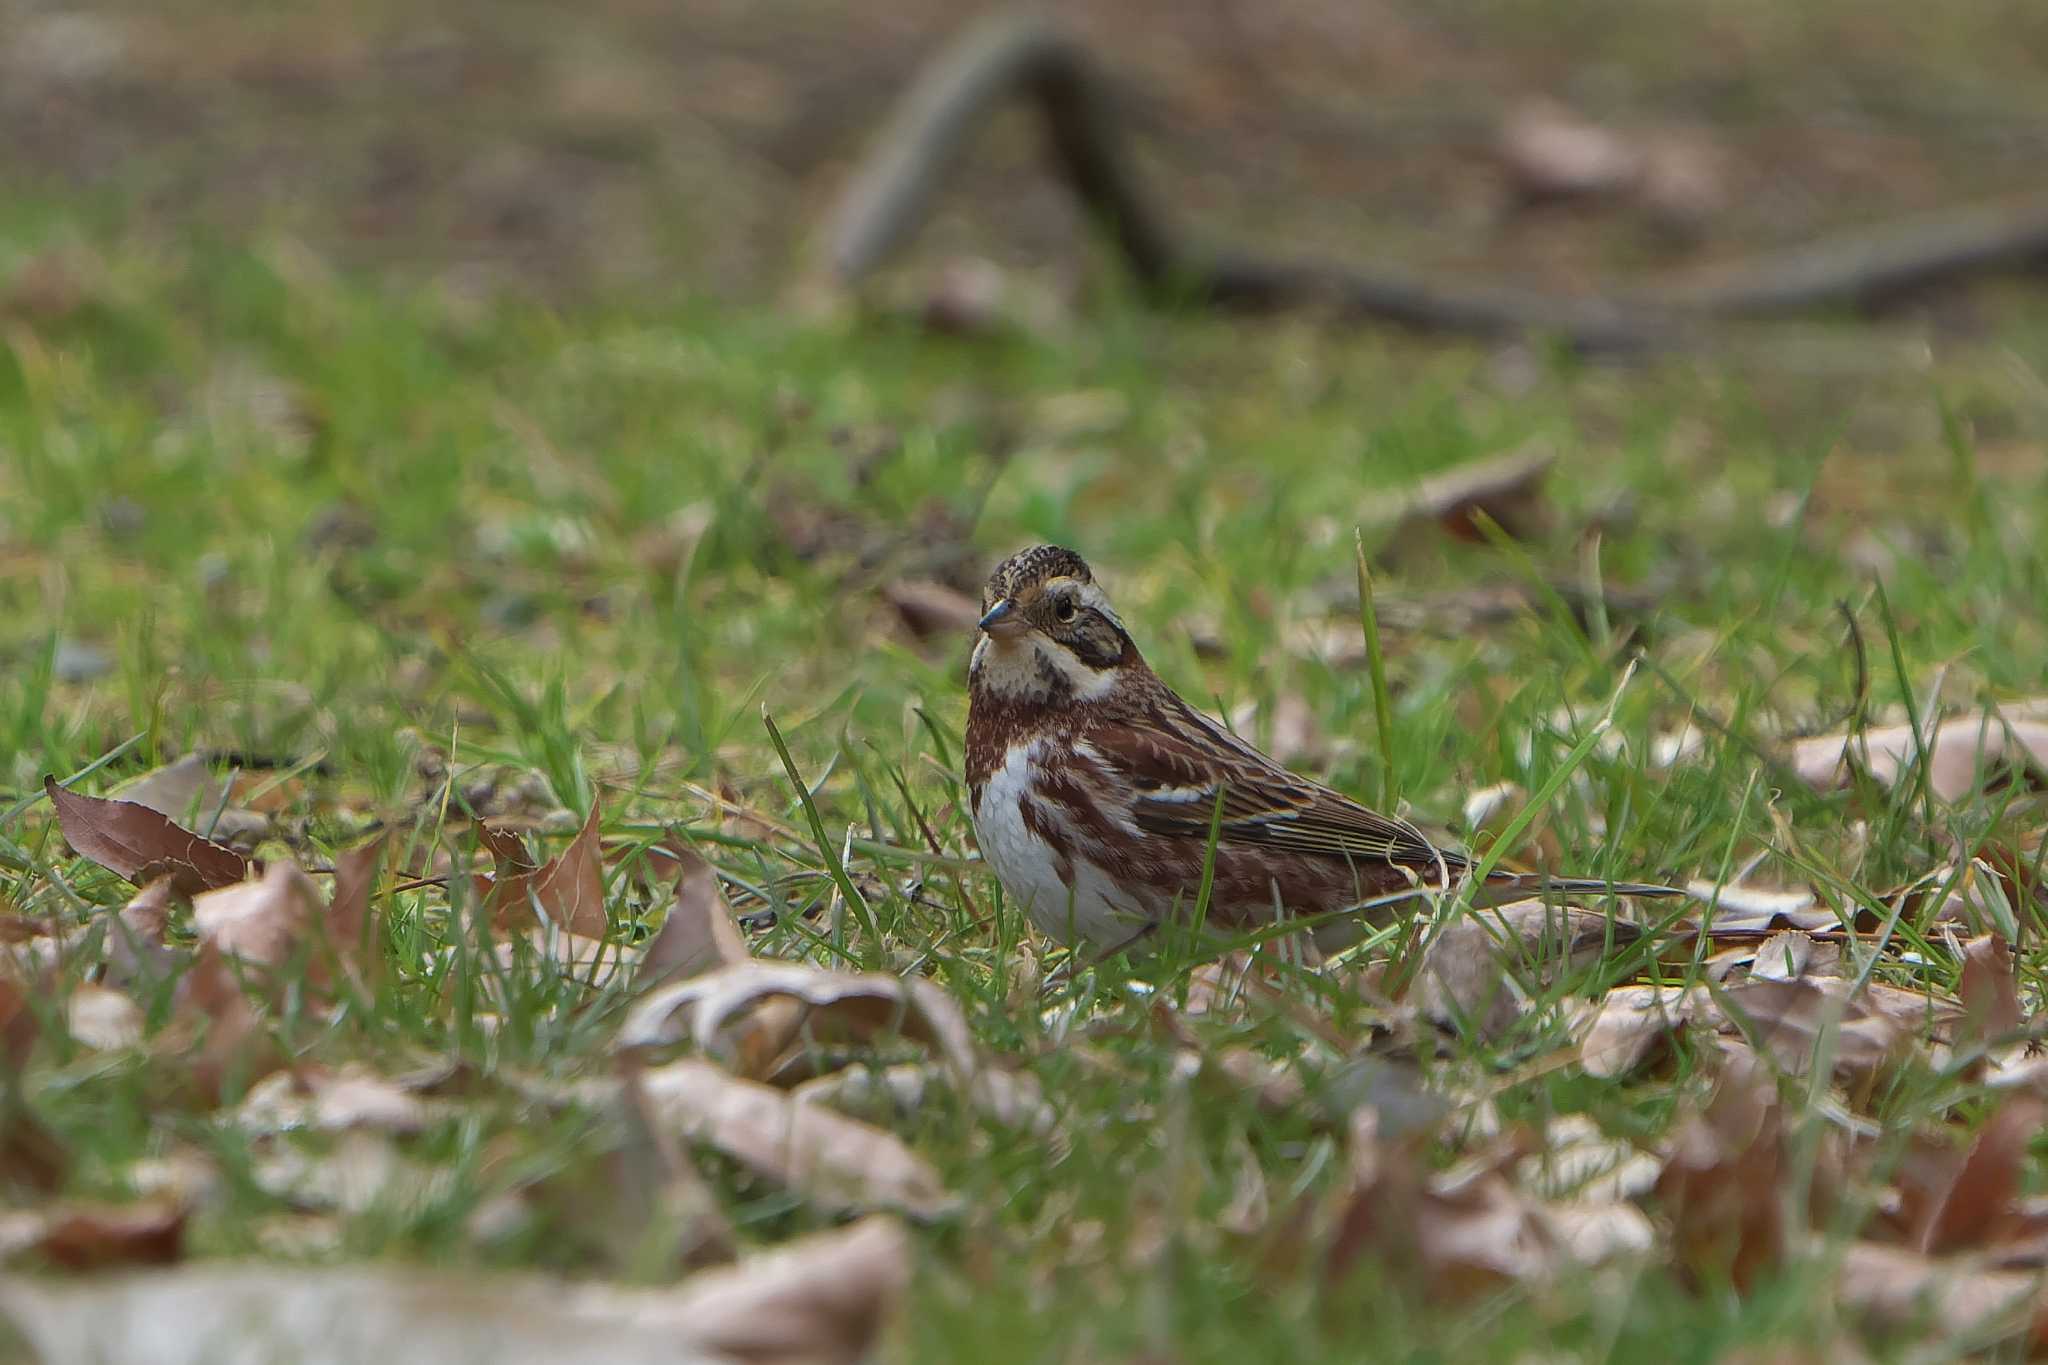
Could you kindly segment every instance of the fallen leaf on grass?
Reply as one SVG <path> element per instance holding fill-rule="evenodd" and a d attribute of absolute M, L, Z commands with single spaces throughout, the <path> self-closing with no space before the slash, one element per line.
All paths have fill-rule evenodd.
<path fill-rule="evenodd" d="M 1513 1147 L 1447 1172 L 1427 1172 L 1414 1145 L 1381 1142 L 1372 1110 L 1360 1110 L 1354 1117 L 1350 1146 L 1351 1187 L 1344 1197 L 1326 1253 L 1326 1272 L 1339 1281 L 1368 1254 L 1393 1272 L 1412 1271 L 1429 1294 L 1447 1296 L 1490 1291 L 1508 1282 L 1543 1282 L 1571 1264 L 1576 1246 L 1565 1241 L 1541 1204 L 1515 1189 L 1502 1170 L 1525 1152 Z M 1582 1247 L 1596 1259 L 1635 1245 L 1647 1224 L 1609 1235 L 1587 1227 Z"/>
<path fill-rule="evenodd" d="M 359 1065 L 330 1069 L 311 1065 L 273 1073 L 250 1087 L 234 1115 L 238 1125 L 249 1132 L 271 1134 L 302 1130 L 333 1131 L 361 1128 L 390 1133 L 418 1133 L 428 1125 L 431 1115 L 426 1103 L 400 1085 Z"/>
<path fill-rule="evenodd" d="M 797 963 L 751 960 L 650 991 L 626 1016 L 616 1042 L 627 1049 L 666 1046 L 688 1039 L 749 1077 L 800 1080 L 800 1064 L 813 1043 L 864 1042 L 890 1033 L 928 1044 L 957 1076 L 968 1077 L 976 1068 L 976 1051 L 966 1022 L 952 996 L 930 981 L 879 974 L 829 972 Z"/>
<path fill-rule="evenodd" d="M 2032 1099 L 2008 1103 L 1985 1124 L 1964 1154 L 1906 1162 L 1900 1184 L 1901 1210 L 1907 1224 L 1907 1241 L 1915 1250 L 1932 1254 L 1990 1247 L 2018 1232 L 2021 1221 L 2015 1202 L 2021 1189 L 2028 1142 L 2038 1134 L 2047 1111 Z"/>
<path fill-rule="evenodd" d="M 633 1323 L 666 1331 L 677 1342 L 701 1348 L 721 1359 L 749 1362 L 814 1362 L 818 1365 L 852 1365 L 867 1358 L 909 1283 L 909 1243 L 902 1226 L 892 1219 L 873 1215 L 838 1230 L 813 1235 L 730 1266 L 700 1272 L 674 1290 L 621 1290 L 592 1287 L 571 1291 L 565 1308 L 571 1315 L 618 1316 Z"/>
<path fill-rule="evenodd" d="M 1925 733 L 1928 788 L 1941 800 L 1952 803 L 1971 793 L 1986 779 L 2017 771 L 2037 779 L 2048 777 L 2048 720 L 2002 714 L 1995 708 L 1979 716 L 1958 716 L 1941 720 Z M 1826 789 L 1846 784 L 1853 768 L 1865 771 L 1882 786 L 1893 786 L 1917 764 L 1921 747 L 1911 726 L 1902 724 L 1799 740 L 1792 746 L 1791 765 L 1801 778 L 1816 788 Z"/>
<path fill-rule="evenodd" d="M 1643 985 L 1619 987 L 1609 991 L 1595 1004 L 1583 1010 L 1579 1046 L 1581 1066 L 1588 1074 L 1605 1079 L 1629 1075 L 1652 1058 L 1673 1036 L 1692 1021 L 1719 1017 L 1705 988 Z"/>
<path fill-rule="evenodd" d="M 1544 442 L 1534 442 L 1508 452 L 1458 466 L 1427 478 L 1412 488 L 1366 508 L 1361 515 L 1364 522 L 1391 528 L 1390 550 L 1414 528 L 1432 524 L 1456 538 L 1482 542 L 1481 518 L 1489 519 L 1510 535 L 1522 540 L 1541 534 L 1551 516 L 1541 485 L 1557 459 L 1555 450 Z"/>
<path fill-rule="evenodd" d="M 271 864 L 260 880 L 246 881 L 199 894 L 193 901 L 193 923 L 202 940 L 247 963 L 267 967 L 282 966 L 307 947 L 325 907 L 319 891 L 304 871 L 288 860 Z"/>
<path fill-rule="evenodd" d="M 1496 156 L 1517 197 L 1533 201 L 1614 194 L 1632 187 L 1645 170 L 1645 155 L 1636 141 L 1586 118 L 1547 98 L 1525 101 L 1505 118 L 1496 143 Z"/>
<path fill-rule="evenodd" d="M 241 882 L 248 876 L 252 864 L 240 854 L 182 828 L 154 810 L 132 802 L 95 798 L 73 793 L 46 776 L 45 791 L 55 808 L 65 840 L 82 856 L 139 886 L 160 875 L 169 875 L 177 889 L 188 895 Z"/>
<path fill-rule="evenodd" d="M 373 979 L 383 957 L 373 938 L 375 922 L 370 911 L 374 891 L 383 862 L 386 834 L 380 832 L 373 840 L 336 856 L 333 890 L 327 912 L 327 928 L 332 941 L 341 952 L 349 956 L 367 980 Z"/>
<path fill-rule="evenodd" d="M 1782 1259 L 1787 1243 L 1781 1180 L 1787 1168 L 1778 1095 L 1774 1084 L 1753 1059 L 1732 1059 L 1704 1111 L 1680 1123 L 1672 1138 L 1670 1154 L 1655 1186 L 1655 1196 L 1671 1227 L 1673 1251 L 1681 1267 L 1709 1282 L 1724 1277 L 1745 1292 Z"/>
<path fill-rule="evenodd" d="M 181 1202 L 165 1199 L 152 1199 L 126 1204 L 66 1204 L 35 1213 L 41 1225 L 31 1247 L 54 1264 L 69 1270 L 101 1270 L 118 1265 L 169 1264 L 181 1259 L 188 1210 Z"/>
<path fill-rule="evenodd" d="M 353 1215 L 379 1211 L 412 1218 L 448 1200 L 456 1188 L 454 1171 L 443 1165 L 429 1165 L 407 1156 L 385 1135 L 361 1128 L 341 1132 L 330 1144 L 305 1146 L 285 1141 L 255 1162 L 250 1172 L 258 1189 L 301 1210 L 333 1210 Z"/>
<path fill-rule="evenodd" d="M 569 932 L 589 939 L 602 939 L 609 926 L 604 900 L 603 867 L 599 837 L 600 803 L 594 798 L 582 827 L 561 853 L 536 869 L 515 836 L 483 825 L 480 835 L 497 860 L 497 871 L 485 899 L 485 908 L 500 928 L 511 927 L 528 907 L 536 905 L 544 918 Z"/>
<path fill-rule="evenodd" d="M 216 839 L 261 835 L 268 827 L 268 819 L 258 812 L 230 806 L 235 784 L 232 778 L 213 782 L 207 762 L 197 753 L 189 753 L 117 789 L 117 799 L 148 807 L 174 822 L 192 819 L 210 823 L 208 837 Z"/>
<path fill-rule="evenodd" d="M 145 1021 L 141 1008 L 125 994 L 112 988 L 87 982 L 75 985 L 66 1001 L 66 1029 L 73 1040 L 86 1047 L 103 1051 L 135 1047 L 142 1041 Z"/>
<path fill-rule="evenodd" d="M 173 877 L 162 875 L 143 888 L 108 925 L 106 939 L 107 947 L 106 978 L 112 985 L 123 986 L 139 982 L 160 982 L 170 979 L 177 957 L 164 943 L 176 891 Z"/>
<path fill-rule="evenodd" d="M 1724 989 L 1717 1000 L 1723 1011 L 1747 1037 L 1749 1042 L 1791 1076 L 1811 1072 L 1825 1037 L 1831 1040 L 1834 1071 L 1867 1080 L 1894 1060 L 1907 1040 L 1905 1028 L 1866 993 L 1855 992 L 1850 982 L 1838 978 L 1782 980 L 1753 976 L 1750 980 Z"/>
<path fill-rule="evenodd" d="M 2012 952 L 2003 938 L 1994 934 L 1971 939 L 1961 947 L 1962 969 L 1957 990 L 1965 1013 L 1959 1029 L 1959 1037 L 1985 1043 L 2018 1030 L 2026 1019 L 2018 994 Z"/>
<path fill-rule="evenodd" d="M 1590 1206 L 1604 1206 L 1640 1198 L 1654 1187 L 1662 1165 L 1660 1159 L 1624 1138 L 1610 1137 L 1586 1114 L 1572 1114 L 1553 1120 L 1544 1128 L 1542 1146 L 1518 1162 L 1513 1173 L 1518 1186 L 1546 1198 L 1583 1201 Z"/>
<path fill-rule="evenodd" d="M 705 1062 L 690 1059 L 643 1071 L 641 1082 L 652 1113 L 688 1139 L 707 1144 L 758 1173 L 794 1189 L 824 1210 L 894 1209 L 919 1218 L 934 1218 L 950 1212 L 957 1204 L 932 1167 L 891 1134 L 818 1105 L 802 1103 L 771 1087 L 734 1077 Z"/>
<path fill-rule="evenodd" d="M 1969 1258 L 1933 1258 L 1908 1248 L 1857 1241 L 1844 1249 L 1836 1281 L 1839 1301 L 1846 1308 L 1893 1327 L 1928 1325 L 1940 1333 L 1959 1335 L 1979 1344 L 2026 1330 L 2038 1316 L 2039 1275 L 2028 1272 L 1992 1269 Z"/>
<path fill-rule="evenodd" d="M 44 1365 L 193 1365 L 221 1361 L 315 1360 L 334 1365 L 380 1365 L 403 1360 L 491 1361 L 493 1365 L 554 1365 L 579 1359 L 622 1365 L 850 1365 L 869 1357 L 909 1282 L 909 1246 L 900 1224 L 873 1217 L 659 1288 L 566 1283 L 538 1276 L 396 1267 L 306 1268 L 244 1263 L 211 1263 L 152 1273 L 63 1279 L 0 1276 L 0 1305 Z"/>
<path fill-rule="evenodd" d="M 268 1073 L 286 1059 L 218 944 L 203 943 L 194 961 L 179 980 L 173 997 L 172 1026 L 159 1036 L 159 1044 L 167 1054 L 181 1054 L 201 1099 L 215 1104 L 227 1089 Z"/>
<path fill-rule="evenodd" d="M 1417 975 L 1413 999 L 1426 1018 L 1439 1025 L 1488 1037 L 1499 1035 L 1525 1011 L 1530 992 L 1642 937 L 1640 927 L 1601 913 L 1529 899 L 1473 911 L 1452 921 L 1425 951 Z"/>
<path fill-rule="evenodd" d="M 1697 880 L 1686 884 L 1687 895 L 1711 908 L 1702 915 L 1703 927 L 1710 931 L 1766 931 L 1791 928 L 1813 931 L 1840 928 L 1840 918 L 1817 899 L 1810 887 L 1779 888 Z"/>
<path fill-rule="evenodd" d="M 674 883 L 674 897 L 666 919 L 648 945 L 642 960 L 642 979 L 650 981 L 663 978 L 687 979 L 718 968 L 746 962 L 752 959 L 718 883 L 716 872 L 701 855 L 673 835 L 648 850 L 648 858 L 658 860 L 657 866 L 672 869 L 666 874 Z"/>
<path fill-rule="evenodd" d="M 791 1098 L 804 1103 L 823 1103 L 846 1112 L 908 1117 L 922 1110 L 932 1089 L 952 1086 L 954 1078 L 945 1070 L 927 1063 L 903 1063 L 885 1068 L 851 1067 L 806 1081 L 790 1091 Z M 999 1125 L 1043 1137 L 1053 1134 L 1057 1126 L 1057 1114 L 1046 1101 L 1036 1078 L 1027 1072 L 1008 1072 L 986 1067 L 972 1077 L 968 1097 L 978 1110 Z"/>
<path fill-rule="evenodd" d="M 983 612 L 977 600 L 947 585 L 926 580 L 890 581 L 883 589 L 885 599 L 911 634 L 922 641 L 931 638 L 968 640 Z"/>

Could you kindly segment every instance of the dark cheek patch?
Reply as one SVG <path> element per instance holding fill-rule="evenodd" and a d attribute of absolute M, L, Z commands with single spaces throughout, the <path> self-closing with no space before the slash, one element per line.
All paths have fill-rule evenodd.
<path fill-rule="evenodd" d="M 1116 666 L 1124 655 L 1124 644 L 1117 632 L 1106 623 L 1098 620 L 1089 622 L 1078 634 L 1074 642 L 1075 653 L 1090 667 L 1102 669 Z"/>

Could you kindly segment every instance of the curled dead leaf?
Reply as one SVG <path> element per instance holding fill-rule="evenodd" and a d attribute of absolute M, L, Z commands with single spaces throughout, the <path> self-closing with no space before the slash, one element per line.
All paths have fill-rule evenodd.
<path fill-rule="evenodd" d="M 333 1365 L 381 1365 L 400 1360 L 492 1361 L 494 1365 L 556 1365 L 569 1360 L 601 1360 L 617 1365 L 848 1365 L 870 1358 L 909 1281 L 909 1244 L 900 1223 L 880 1216 L 798 1239 L 776 1250 L 666 1286 L 644 1288 L 563 1282 L 538 1276 L 398 1267 L 323 1268 L 213 1262 L 169 1271 L 63 1279 L 14 1275 L 0 1277 L 0 1306 L 45 1365 L 75 1365 L 118 1360 L 127 1365 L 197 1365 L 220 1360 L 223 1342 L 243 1351 L 235 1359 L 323 1361 Z"/>
<path fill-rule="evenodd" d="M 674 882 L 674 899 L 660 929 L 649 943 L 642 961 L 642 980 L 687 979 L 715 969 L 748 961 L 752 958 L 719 885 L 716 872 L 704 858 L 673 833 L 647 852 Z"/>
<path fill-rule="evenodd" d="M 1746 1291 L 1783 1258 L 1787 1243 L 1783 1179 L 1787 1163 L 1778 1095 L 1774 1084 L 1752 1059 L 1732 1059 L 1704 1111 L 1680 1123 L 1670 1142 L 1670 1154 L 1655 1186 L 1655 1197 L 1671 1226 L 1672 1247 L 1679 1264 L 1696 1276 L 1711 1281 L 1724 1278 Z"/>
<path fill-rule="evenodd" d="M 908 631 L 918 639 L 970 639 L 982 612 L 977 600 L 947 585 L 927 580 L 892 580 L 883 587 L 883 596 Z"/>
<path fill-rule="evenodd" d="M 1863 770 L 1882 786 L 1892 786 L 1913 770 L 1925 748 L 1929 789 L 1941 800 L 1955 803 L 1989 779 L 2016 772 L 2039 780 L 2048 776 L 2048 719 L 2030 718 L 2012 707 L 2013 715 L 1994 708 L 1979 715 L 1944 718 L 1925 731 L 1923 745 L 1910 725 L 1892 725 L 1848 733 L 1802 739 L 1792 745 L 1791 766 L 1809 784 L 1822 790 L 1846 784 L 1852 770 Z"/>
<path fill-rule="evenodd" d="M 1772 979 L 1755 977 L 1722 990 L 1717 1000 L 1724 1013 L 1758 1050 L 1791 1076 L 1810 1073 L 1825 1046 L 1831 1049 L 1833 1069 L 1838 1074 L 1865 1081 L 1897 1059 L 1909 1036 L 1901 1025 L 1866 993 L 1854 991 L 1852 983 L 1838 978 Z"/>
<path fill-rule="evenodd" d="M 864 1042 L 893 1033 L 928 1045 L 957 1076 L 970 1077 L 976 1069 L 976 1051 L 966 1021 L 952 997 L 931 981 L 880 974 L 830 972 L 796 963 L 750 960 L 650 991 L 626 1016 L 616 1042 L 624 1048 L 661 1047 L 688 1040 L 751 1077 L 798 1079 L 803 1055 L 813 1043 Z"/>
<path fill-rule="evenodd" d="M 1546 983 L 1599 959 L 1604 954 L 1641 937 L 1639 926 L 1596 912 L 1529 899 L 1477 909 L 1449 923 L 1422 956 L 1413 995 L 1417 1007 L 1434 1023 L 1484 1037 L 1497 1036 L 1525 1012 L 1526 1001 Z"/>
<path fill-rule="evenodd" d="M 246 1131 L 269 1134 L 296 1131 L 339 1131 L 360 1127 L 390 1133 L 416 1133 L 426 1128 L 431 1116 L 426 1103 L 397 1083 L 362 1066 L 353 1065 L 335 1069 L 308 1065 L 273 1073 L 250 1087 L 236 1111 L 235 1122 Z"/>
<path fill-rule="evenodd" d="M 640 1079 L 652 1115 L 690 1140 L 707 1144 L 760 1174 L 794 1189 L 816 1205 L 827 1210 L 892 1209 L 924 1220 L 945 1215 L 957 1207 L 957 1199 L 945 1189 L 937 1172 L 893 1135 L 819 1105 L 802 1103 L 774 1088 L 729 1075 L 706 1062 L 688 1059 L 645 1070 Z"/>
<path fill-rule="evenodd" d="M 95 798 L 68 791 L 46 776 L 44 790 L 54 806 L 66 841 L 82 856 L 139 886 L 167 874 L 177 889 L 189 894 L 242 882 L 252 866 L 242 855 L 180 827 L 158 812 L 133 802 Z"/>
<path fill-rule="evenodd" d="M 1643 1065 L 1682 1028 L 1695 1020 L 1719 1017 L 1704 987 L 1625 986 L 1611 990 L 1590 1008 L 1583 1010 L 1579 1046 L 1581 1065 L 1589 1075 L 1614 1079 L 1631 1073 Z"/>
<path fill-rule="evenodd" d="M 141 1008 L 129 997 L 116 989 L 87 982 L 75 985 L 66 1001 L 66 1028 L 73 1040 L 86 1047 L 104 1051 L 138 1046 L 143 1039 L 145 1019 Z"/>
<path fill-rule="evenodd" d="M 143 888 L 108 925 L 106 977 L 110 984 L 121 986 L 139 982 L 160 982 L 170 979 L 177 957 L 166 945 L 165 938 L 176 892 L 174 879 L 167 875 L 156 878 Z"/>
<path fill-rule="evenodd" d="M 209 891 L 193 898 L 194 925 L 203 941 L 247 963 L 265 967 L 279 967 L 307 948 L 325 908 L 319 890 L 295 863 L 284 860 L 271 865 L 260 880 L 246 881 Z"/>
<path fill-rule="evenodd" d="M 603 863 L 599 838 L 600 804 L 594 797 L 587 817 L 567 847 L 546 863 L 534 868 L 518 839 L 507 831 L 486 825 L 480 826 L 480 837 L 492 851 L 498 869 L 485 897 L 484 905 L 500 928 L 509 928 L 523 921 L 527 908 L 536 906 L 542 917 L 568 932 L 589 939 L 603 938 L 609 926 L 604 900 Z"/>
<path fill-rule="evenodd" d="M 848 1113 L 907 1117 L 921 1111 L 934 1087 L 951 1087 L 955 1079 L 944 1068 L 925 1063 L 903 1063 L 885 1068 L 850 1067 L 803 1082 L 789 1093 L 800 1102 L 828 1104 Z M 1032 1074 L 986 1068 L 974 1074 L 967 1096 L 979 1111 L 999 1125 L 1042 1137 L 1054 1134 L 1058 1116 L 1044 1098 L 1042 1088 Z"/>

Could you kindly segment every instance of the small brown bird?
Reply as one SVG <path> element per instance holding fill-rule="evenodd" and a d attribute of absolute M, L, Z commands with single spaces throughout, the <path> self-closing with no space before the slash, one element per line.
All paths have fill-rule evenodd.
<path fill-rule="evenodd" d="M 1086 941 L 1111 950 L 1140 941 L 1175 915 L 1192 915 L 1220 802 L 1207 923 L 1240 932 L 1282 918 L 1361 909 L 1367 917 L 1391 918 L 1407 891 L 1453 882 L 1471 867 L 1466 855 L 1435 845 L 1414 827 L 1292 773 L 1187 704 L 1151 671 L 1083 559 L 1069 549 L 1040 545 L 1004 560 L 988 581 L 970 665 L 966 771 L 980 850 L 1010 896 L 1043 932 L 1068 943 Z M 1552 892 L 1655 896 L 1684 894 L 1674 888 L 1496 871 L 1487 878 L 1487 895 Z"/>

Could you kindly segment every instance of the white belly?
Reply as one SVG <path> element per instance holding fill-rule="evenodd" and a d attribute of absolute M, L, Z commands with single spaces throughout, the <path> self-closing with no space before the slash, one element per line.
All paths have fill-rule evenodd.
<path fill-rule="evenodd" d="M 978 841 L 984 861 L 994 870 L 1010 900 L 1023 908 L 1039 931 L 1066 943 L 1085 940 L 1103 947 L 1122 946 L 1151 919 L 1097 865 L 1076 853 L 1071 862 L 1072 883 L 1061 878 L 1062 861 L 1052 847 L 1025 823 L 1021 801 L 1031 784 L 1031 770 L 1042 741 L 1013 746 L 986 784 L 974 813 Z"/>

